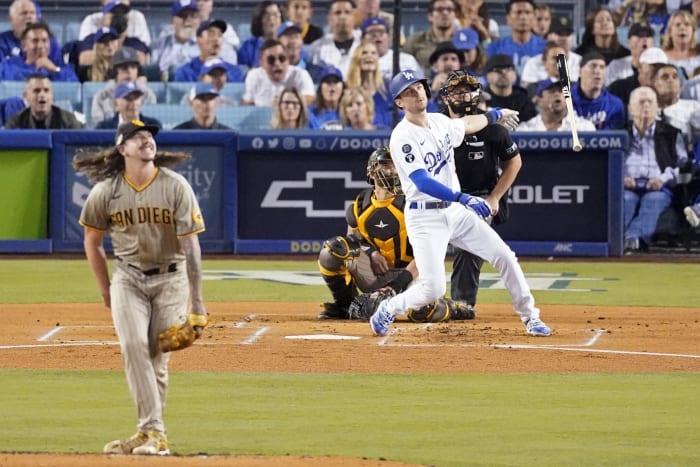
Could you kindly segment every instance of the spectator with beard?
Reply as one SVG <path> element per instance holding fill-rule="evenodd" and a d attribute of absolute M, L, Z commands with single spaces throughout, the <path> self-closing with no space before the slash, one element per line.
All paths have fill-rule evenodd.
<path fill-rule="evenodd" d="M 245 78 L 244 89 L 241 105 L 272 106 L 274 100 L 284 88 L 288 86 L 295 87 L 304 98 L 307 104 L 312 103 L 315 97 L 313 82 L 307 71 L 289 64 L 284 49 L 279 41 L 275 39 L 269 39 L 263 43 L 260 53 L 260 67 L 249 70 Z"/>
<path fill-rule="evenodd" d="M 519 115 L 520 121 L 526 121 L 536 116 L 537 112 L 533 103 L 527 90 L 515 84 L 517 81 L 517 76 L 514 63 L 510 56 L 502 54 L 498 54 L 489 58 L 485 66 L 486 78 L 488 84 L 485 90 L 491 97 L 488 103 L 489 107 L 494 108 L 506 108 L 518 111 Z"/>
<path fill-rule="evenodd" d="M 27 103 L 28 107 L 9 118 L 5 124 L 5 128 L 10 129 L 80 129 L 84 126 L 72 113 L 53 105 L 53 97 L 51 80 L 43 74 L 36 73 L 28 76 L 26 80 L 26 85 L 23 96 Z"/>
<path fill-rule="evenodd" d="M 536 89 L 534 101 L 539 110 L 538 115 L 527 121 L 521 122 L 516 131 L 542 131 L 553 132 L 560 131 L 571 132 L 571 127 L 567 109 L 559 80 L 555 80 L 545 79 L 539 83 Z M 582 119 L 578 115 L 574 115 L 576 126 L 578 131 L 595 131 L 595 127 L 590 121 Z"/>
<path fill-rule="evenodd" d="M 201 22 L 197 8 L 196 0 L 176 0 L 172 6 L 172 31 L 168 34 L 162 34 L 152 44 L 150 59 L 150 63 L 159 67 L 163 81 L 167 81 L 172 71 L 178 67 L 198 56 L 200 51 L 196 39 L 196 32 Z"/>

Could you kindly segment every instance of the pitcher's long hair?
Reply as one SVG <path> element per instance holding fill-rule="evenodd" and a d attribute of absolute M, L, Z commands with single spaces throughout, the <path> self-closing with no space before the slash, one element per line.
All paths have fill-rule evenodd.
<path fill-rule="evenodd" d="M 111 178 L 123 172 L 125 167 L 124 159 L 115 146 L 114 147 L 97 152 L 78 151 L 73 158 L 72 167 L 78 172 L 84 173 L 93 184 L 106 179 Z M 171 168 L 191 158 L 191 154 L 186 152 L 158 151 L 155 156 L 154 164 L 159 167 Z"/>

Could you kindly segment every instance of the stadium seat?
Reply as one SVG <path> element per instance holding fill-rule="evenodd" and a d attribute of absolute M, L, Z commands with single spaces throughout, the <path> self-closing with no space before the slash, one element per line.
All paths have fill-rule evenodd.
<path fill-rule="evenodd" d="M 221 91 L 221 95 L 222 95 L 232 100 L 238 104 L 240 104 L 242 98 L 244 87 L 244 83 L 228 83 L 224 85 Z"/>
<path fill-rule="evenodd" d="M 170 104 L 180 104 L 184 96 L 188 93 L 195 83 L 191 82 L 168 82 L 166 85 L 166 96 L 165 103 Z"/>
<path fill-rule="evenodd" d="M 85 116 L 87 122 L 91 122 L 91 111 L 92 101 L 95 94 L 104 87 L 107 85 L 103 82 L 91 82 L 89 81 L 82 84 L 82 111 Z"/>
<path fill-rule="evenodd" d="M 270 122 L 273 112 L 273 107 L 251 106 L 242 106 L 232 107 L 228 106 L 224 107 L 217 107 L 217 118 L 219 122 L 235 130 L 259 130 L 269 128 Z"/>
<path fill-rule="evenodd" d="M 162 123 L 164 129 L 168 130 L 171 129 L 178 124 L 190 120 L 192 117 L 192 111 L 189 107 L 176 104 L 147 104 L 142 106 L 141 113 L 145 116 L 157 119 Z"/>

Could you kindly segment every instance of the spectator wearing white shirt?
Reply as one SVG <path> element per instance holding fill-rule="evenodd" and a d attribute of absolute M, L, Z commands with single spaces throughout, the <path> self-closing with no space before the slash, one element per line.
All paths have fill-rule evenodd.
<path fill-rule="evenodd" d="M 540 81 L 558 75 L 552 75 L 545 57 L 545 53 L 548 47 L 553 47 L 548 43 L 552 43 L 564 51 L 559 53 L 564 53 L 567 59 L 567 64 L 569 71 L 569 76 L 572 83 L 578 80 L 581 59 L 581 55 L 571 51 L 573 45 L 574 35 L 574 30 L 571 21 L 566 17 L 560 16 L 553 19 L 549 31 L 546 36 L 547 43 L 543 52 L 532 57 L 525 62 L 522 71 L 520 85 L 530 90 L 534 89 Z"/>
<path fill-rule="evenodd" d="M 394 76 L 393 63 L 393 51 L 390 47 L 390 42 L 391 38 L 389 33 L 390 29 L 388 24 L 382 17 L 370 17 L 362 22 L 361 28 L 362 38 L 362 42 L 370 42 L 374 44 L 379 55 L 379 67 L 385 79 L 390 80 Z M 423 69 L 418 63 L 414 56 L 404 52 L 399 52 L 399 70 L 411 69 L 416 71 L 419 78 L 423 78 Z"/>
<path fill-rule="evenodd" d="M 563 131 L 570 132 L 571 128 L 567 108 L 559 81 L 546 79 L 540 82 L 537 87 L 534 100 L 539 110 L 539 114 L 527 121 L 521 122 L 516 131 L 538 131 L 559 132 Z M 576 115 L 574 117 L 578 131 L 596 131 L 595 127 L 592 122 L 583 119 Z"/>
<path fill-rule="evenodd" d="M 277 39 L 268 39 L 263 42 L 260 51 L 259 67 L 249 70 L 244 80 L 244 90 L 241 105 L 272 106 L 274 100 L 286 86 L 294 86 L 304 98 L 307 104 L 311 104 L 315 98 L 315 89 L 311 77 L 307 71 L 289 64 L 284 48 Z"/>
<path fill-rule="evenodd" d="M 150 59 L 150 63 L 158 66 L 164 81 L 166 81 L 171 71 L 198 56 L 200 51 L 196 39 L 196 32 L 201 22 L 198 12 L 196 0 L 176 0 L 172 6 L 172 28 L 169 34 L 162 34 L 153 43 Z"/>
<path fill-rule="evenodd" d="M 657 95 L 658 102 L 658 106 L 667 123 L 680 130 L 686 142 L 691 143 L 692 135 L 690 124 L 690 117 L 693 112 L 700 110 L 700 102 L 694 100 L 680 99 L 681 88 L 680 69 L 671 63 L 658 66 L 652 79 L 652 86 Z"/>
<path fill-rule="evenodd" d="M 353 28 L 353 20 L 354 6 L 351 0 L 331 0 L 327 18 L 330 32 L 314 42 L 309 47 L 309 56 L 311 63 L 322 67 L 333 66 L 341 70 L 344 77 L 346 77 L 352 54 L 361 42 L 361 32 Z"/>

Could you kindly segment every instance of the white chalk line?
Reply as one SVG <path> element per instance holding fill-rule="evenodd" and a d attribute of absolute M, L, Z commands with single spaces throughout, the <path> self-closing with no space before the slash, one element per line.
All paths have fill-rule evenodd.
<path fill-rule="evenodd" d="M 700 355 L 642 351 L 631 351 L 608 349 L 596 349 L 590 348 L 608 331 L 604 329 L 598 329 L 589 339 L 579 344 L 488 344 L 488 347 L 502 349 L 547 350 L 595 353 L 605 354 L 628 355 L 662 357 L 700 359 Z M 119 341 L 105 341 L 89 340 L 83 341 L 31 344 L 0 345 L 0 350 L 11 349 L 53 348 L 91 346 L 110 346 L 119 345 Z M 462 347 L 467 348 L 484 347 L 484 344 L 471 344 L 467 343 L 457 344 L 423 344 L 389 343 L 390 338 L 401 331 L 402 327 L 394 327 L 387 335 L 383 336 L 375 344 L 379 346 L 398 347 Z M 81 325 L 77 326 L 56 326 L 36 340 L 43 343 L 63 330 L 86 328 L 112 328 L 112 326 L 100 325 Z M 272 328 L 266 325 L 258 329 L 240 344 L 245 345 L 253 345 Z M 251 322 L 258 315 L 252 314 L 245 317 L 243 321 L 237 322 L 229 327 L 240 328 Z M 232 343 L 223 342 L 213 343 L 197 342 L 196 345 L 206 346 L 221 345 L 231 345 Z M 432 323 L 424 323 L 419 328 L 425 330 L 432 326 Z"/>

